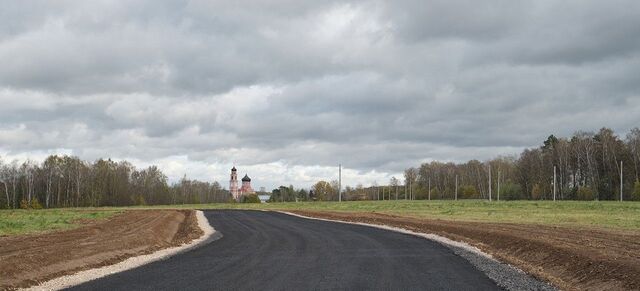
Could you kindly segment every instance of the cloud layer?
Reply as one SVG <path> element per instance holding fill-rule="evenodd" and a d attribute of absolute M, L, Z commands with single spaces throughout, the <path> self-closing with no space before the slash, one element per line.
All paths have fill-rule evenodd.
<path fill-rule="evenodd" d="M 539 144 L 547 134 L 568 135 L 579 129 L 593 130 L 606 125 L 622 133 L 638 125 L 640 110 L 640 3 L 636 1 L 461 1 L 274 1 L 129 1 L 121 4 L 110 1 L 59 1 L 55 5 L 36 1 L 5 2 L 0 13 L 0 154 L 6 158 L 38 157 L 50 153 L 71 153 L 90 160 L 105 157 L 134 160 L 138 165 L 159 164 L 174 180 L 185 174 L 200 179 L 226 181 L 228 169 L 233 163 L 250 173 L 257 185 L 269 188 L 282 184 L 307 186 L 319 179 L 335 179 L 338 162 L 347 167 L 345 184 L 384 182 L 407 167 L 429 160 L 485 159 Z"/>

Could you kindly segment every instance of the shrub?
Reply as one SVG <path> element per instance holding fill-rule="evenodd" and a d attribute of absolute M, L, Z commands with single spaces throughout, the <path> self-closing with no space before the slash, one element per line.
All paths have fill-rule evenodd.
<path fill-rule="evenodd" d="M 519 184 L 508 181 L 501 187 L 500 192 L 500 198 L 506 200 L 517 200 L 522 199 L 523 195 L 522 194 L 522 188 Z"/>
<path fill-rule="evenodd" d="M 39 202 L 37 198 L 33 198 L 30 203 L 25 199 L 22 199 L 20 202 L 20 208 L 23 209 L 41 209 L 43 208 L 41 204 Z"/>
<path fill-rule="evenodd" d="M 593 190 L 591 188 L 584 186 L 580 186 L 577 190 L 576 195 L 576 199 L 579 200 L 594 200 L 595 195 L 594 194 Z"/>
<path fill-rule="evenodd" d="M 577 193 L 578 187 L 568 187 L 565 193 L 565 199 L 570 200 L 577 200 Z"/>
<path fill-rule="evenodd" d="M 466 185 L 461 187 L 462 197 L 466 199 L 468 199 L 477 198 L 478 194 L 478 193 L 475 187 L 471 185 Z"/>
<path fill-rule="evenodd" d="M 261 203 L 261 202 L 257 194 L 250 194 L 248 195 L 244 195 L 241 200 L 242 203 Z"/>
<path fill-rule="evenodd" d="M 32 199 L 31 204 L 32 205 L 30 205 L 32 209 L 41 209 L 43 208 L 41 204 L 39 202 L 37 198 L 33 198 L 35 199 Z"/>
<path fill-rule="evenodd" d="M 438 199 L 439 197 L 439 192 L 437 188 L 432 188 L 431 191 L 431 199 Z M 427 196 L 429 195 L 427 192 Z"/>
<path fill-rule="evenodd" d="M 632 195 L 632 199 L 636 201 L 640 201 L 640 181 L 636 181 L 634 184 L 634 190 Z"/>
<path fill-rule="evenodd" d="M 141 195 L 137 195 L 135 203 L 135 205 L 146 205 L 146 201 L 144 197 Z"/>
<path fill-rule="evenodd" d="M 543 191 L 539 184 L 534 184 L 533 189 L 532 187 L 531 198 L 534 200 L 538 200 L 542 198 L 543 196 Z"/>

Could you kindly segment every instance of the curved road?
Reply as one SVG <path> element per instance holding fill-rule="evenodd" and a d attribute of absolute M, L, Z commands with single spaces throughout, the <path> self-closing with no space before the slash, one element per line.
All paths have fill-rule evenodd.
<path fill-rule="evenodd" d="M 439 244 L 419 237 L 369 227 L 305 219 L 273 212 L 223 210 L 205 211 L 205 215 L 216 230 L 222 233 L 222 238 L 199 248 L 168 259 L 76 286 L 73 290 L 331 290 L 337 289 L 350 290 L 501 290 L 485 274 L 477 270 L 465 260 Z"/>

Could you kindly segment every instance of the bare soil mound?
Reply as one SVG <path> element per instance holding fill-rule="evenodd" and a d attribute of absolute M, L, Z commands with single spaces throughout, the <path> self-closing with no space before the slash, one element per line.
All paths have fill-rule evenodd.
<path fill-rule="evenodd" d="M 566 290 L 640 290 L 640 232 L 634 231 L 603 229 L 561 227 L 519 224 L 497 223 L 480 223 L 421 219 L 376 213 L 358 213 L 299 211 L 290 211 L 297 214 L 314 217 L 346 221 L 388 225 L 425 233 L 432 233 L 440 235 L 475 246 L 502 261 L 518 267 L 526 272 Z"/>
<path fill-rule="evenodd" d="M 136 210 L 125 212 L 102 221 L 88 224 L 76 229 L 41 234 L 6 237 L 0 237 L 0 289 L 11 289 L 19 287 L 28 287 L 53 278 L 74 273 L 79 271 L 113 264 L 134 256 L 151 253 L 160 249 L 180 245 L 201 236 L 202 232 L 198 226 L 195 210 Z"/>

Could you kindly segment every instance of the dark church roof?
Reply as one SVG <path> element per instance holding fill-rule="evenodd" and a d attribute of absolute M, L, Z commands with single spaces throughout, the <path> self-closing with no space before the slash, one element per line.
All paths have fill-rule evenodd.
<path fill-rule="evenodd" d="M 243 182 L 250 182 L 251 180 L 246 173 L 245 175 L 242 179 Z"/>
<path fill-rule="evenodd" d="M 231 170 L 232 171 L 236 171 L 235 165 Z"/>

